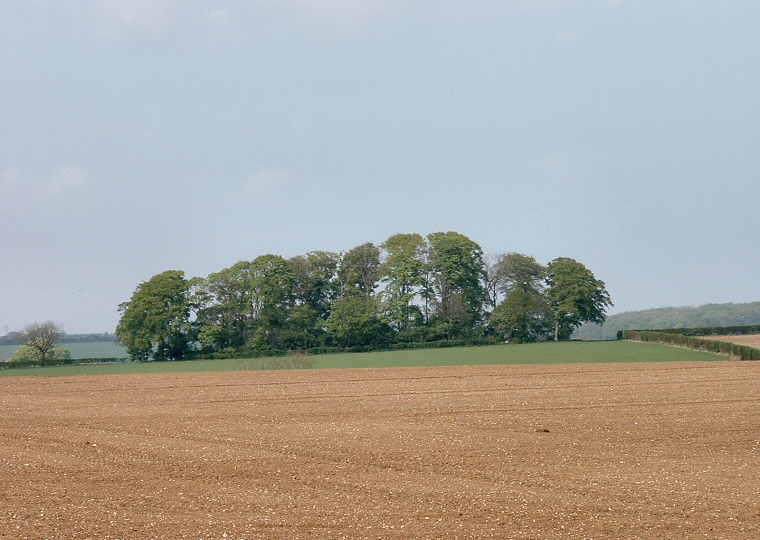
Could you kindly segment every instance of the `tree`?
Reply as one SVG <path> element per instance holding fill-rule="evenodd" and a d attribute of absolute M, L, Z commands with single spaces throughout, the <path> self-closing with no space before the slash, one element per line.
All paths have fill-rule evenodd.
<path fill-rule="evenodd" d="M 596 279 L 592 272 L 582 264 L 570 258 L 559 257 L 548 264 L 546 282 L 547 286 L 546 295 L 547 305 L 554 327 L 554 340 L 567 339 L 572 333 L 575 328 L 585 322 L 603 323 L 606 318 L 606 308 L 613 306 L 610 296 L 605 287 L 605 282 Z"/>
<path fill-rule="evenodd" d="M 126 346 L 129 356 L 140 361 L 154 360 L 161 361 L 182 359 L 189 350 L 191 324 L 189 320 L 190 310 L 188 284 L 182 271 L 170 270 L 154 276 L 150 280 L 139 285 L 129 302 L 122 303 L 119 308 L 122 315 L 116 329 L 117 342 Z"/>
<path fill-rule="evenodd" d="M 546 276 L 546 268 L 537 262 L 534 257 L 513 252 L 495 256 L 486 257 L 488 302 L 494 307 L 498 305 L 499 295 L 507 296 L 513 291 L 518 288 L 532 295 L 542 295 L 544 287 L 544 280 Z"/>
<path fill-rule="evenodd" d="M 352 249 L 343 255 L 338 271 L 341 287 L 340 296 L 364 295 L 367 300 L 372 297 L 379 278 L 380 256 L 380 248 L 369 242 Z"/>
<path fill-rule="evenodd" d="M 283 345 L 290 349 L 298 349 L 316 347 L 324 344 L 326 333 L 325 321 L 329 318 L 333 303 L 338 296 L 340 287 L 337 278 L 337 272 L 341 257 L 336 253 L 321 251 L 313 251 L 303 255 L 295 256 L 288 260 L 294 279 L 294 292 L 295 306 L 290 309 L 286 326 L 283 331 Z"/>
<path fill-rule="evenodd" d="M 40 364 L 44 365 L 48 354 L 54 347 L 56 343 L 61 341 L 65 334 L 62 327 L 52 321 L 48 321 L 41 323 L 35 322 L 24 327 L 19 336 L 22 342 L 27 346 L 36 351 Z"/>
<path fill-rule="evenodd" d="M 515 288 L 509 292 L 504 300 L 496 307 L 489 320 L 489 324 L 498 335 L 510 341 L 518 343 L 527 343 L 545 339 L 548 331 L 547 308 L 543 295 L 529 293 L 521 288 Z"/>
<path fill-rule="evenodd" d="M 380 316 L 378 303 L 376 298 L 367 298 L 356 295 L 342 298 L 335 302 L 330 316 L 326 323 L 329 337 L 336 344 L 343 347 L 377 346 L 387 343 L 390 337 L 390 327 Z"/>
<path fill-rule="evenodd" d="M 506 295 L 515 290 L 519 289 L 531 295 L 542 295 L 544 288 L 544 282 L 547 270 L 544 266 L 538 263 L 534 257 L 518 253 L 507 253 L 500 258 L 498 264 L 499 290 Z"/>
<path fill-rule="evenodd" d="M 299 255 L 288 260 L 295 279 L 295 287 L 294 292 L 296 303 L 302 306 L 310 306 L 319 317 L 325 319 L 329 316 L 332 302 L 338 297 L 340 287 L 337 280 L 337 274 L 340 257 L 337 253 L 320 251 L 313 251 L 303 255 Z"/>
<path fill-rule="evenodd" d="M 432 284 L 436 294 L 435 302 L 439 319 L 457 335 L 470 330 L 481 320 L 483 304 L 486 299 L 487 272 L 485 266 L 483 252 L 479 245 L 465 236 L 455 232 L 438 232 L 427 235 L 430 246 L 429 256 L 433 275 Z"/>
<path fill-rule="evenodd" d="M 253 324 L 254 312 L 251 288 L 252 271 L 251 267 L 252 263 L 248 261 L 240 261 L 232 266 L 211 274 L 202 282 L 192 289 L 193 305 L 197 307 L 196 324 L 199 328 L 199 340 L 204 347 L 218 350 L 227 349 L 243 349 L 253 332 Z"/>
<path fill-rule="evenodd" d="M 388 238 L 381 246 L 386 252 L 386 258 L 380 269 L 382 280 L 386 284 L 383 296 L 391 322 L 401 333 L 409 328 L 409 324 L 422 318 L 419 307 L 413 303 L 418 291 L 424 284 L 424 272 L 425 262 L 423 258 L 425 250 L 425 240 L 420 234 L 397 234 Z"/>
<path fill-rule="evenodd" d="M 24 344 L 16 350 L 12 356 L 8 360 L 8 362 L 26 362 L 24 363 L 40 362 L 40 356 L 39 352 L 36 348 L 26 344 Z M 54 346 L 47 351 L 45 359 L 46 362 L 58 362 L 71 359 L 71 354 L 69 350 L 65 348 L 57 346 Z"/>
<path fill-rule="evenodd" d="M 44 365 L 49 352 L 52 350 L 56 343 L 61 341 L 65 334 L 62 326 L 57 324 L 52 321 L 48 321 L 40 323 L 36 322 L 25 326 L 19 335 L 22 342 L 27 346 L 36 351 L 38 359 L 41 365 Z"/>
<path fill-rule="evenodd" d="M 250 282 L 253 322 L 256 329 L 252 346 L 259 349 L 277 346 L 281 339 L 281 331 L 287 319 L 288 311 L 293 305 L 295 284 L 296 280 L 291 267 L 286 260 L 280 256 L 268 254 L 257 257 L 250 265 Z"/>

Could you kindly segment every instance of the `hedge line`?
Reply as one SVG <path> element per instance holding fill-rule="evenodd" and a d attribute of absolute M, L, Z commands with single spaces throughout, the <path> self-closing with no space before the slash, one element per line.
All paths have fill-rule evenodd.
<path fill-rule="evenodd" d="M 621 338 L 625 340 L 663 343 L 727 355 L 744 360 L 760 360 L 760 349 L 748 346 L 704 338 L 696 334 L 678 333 L 674 331 L 652 330 L 627 330 L 622 332 Z M 738 335 L 727 332 L 721 335 Z M 700 329 L 680 329 L 693 331 Z M 751 328 L 749 327 L 733 327 L 737 328 Z"/>
<path fill-rule="evenodd" d="M 55 360 L 46 360 L 44 367 L 68 365 L 108 364 L 115 363 L 127 363 L 129 360 L 125 358 L 117 358 L 86 358 Z M 31 367 L 43 367 L 39 361 L 29 360 L 27 361 L 0 362 L 0 369 L 28 368 Z"/>
<path fill-rule="evenodd" d="M 482 338 L 458 339 L 418 342 L 401 342 L 378 345 L 369 345 L 355 346 L 346 348 L 326 346 L 307 348 L 295 352 L 314 355 L 327 354 L 373 352 L 396 350 L 419 349 L 428 349 L 481 346 L 493 345 L 504 343 L 501 339 L 494 337 L 486 337 Z M 207 354 L 197 353 L 189 355 L 185 360 L 208 359 L 261 358 L 268 357 L 282 357 L 292 355 L 294 350 L 274 349 L 253 349 L 243 352 L 233 349 L 227 349 Z"/>
<path fill-rule="evenodd" d="M 702 336 L 725 335 L 737 335 L 760 334 L 760 325 L 747 325 L 743 326 L 707 327 L 685 328 L 653 329 L 639 330 L 630 330 L 637 331 L 657 332 L 671 334 L 677 334 L 689 336 Z M 625 331 L 621 331 L 617 332 L 620 334 Z"/>

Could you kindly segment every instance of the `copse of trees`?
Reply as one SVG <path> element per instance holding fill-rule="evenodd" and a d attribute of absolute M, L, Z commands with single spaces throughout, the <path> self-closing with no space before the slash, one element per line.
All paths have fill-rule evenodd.
<path fill-rule="evenodd" d="M 419 234 L 395 234 L 379 245 L 368 242 L 342 253 L 315 251 L 288 259 L 269 253 L 208 275 L 187 279 L 181 270 L 167 270 L 138 285 L 131 299 L 118 307 L 122 315 L 116 330 L 117 339 L 135 360 L 176 360 L 192 356 L 230 356 L 268 354 L 291 350 L 349 349 L 356 350 L 379 349 L 405 343 L 509 341 L 518 342 L 568 339 L 573 330 L 585 321 L 603 322 L 611 300 L 603 284 L 582 264 L 570 258 L 557 258 L 545 267 L 529 256 L 512 252 L 487 258 L 478 244 L 458 232 L 435 232 L 424 237 Z"/>

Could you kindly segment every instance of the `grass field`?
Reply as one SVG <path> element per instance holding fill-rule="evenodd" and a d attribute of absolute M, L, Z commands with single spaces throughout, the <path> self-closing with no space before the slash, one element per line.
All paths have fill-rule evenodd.
<path fill-rule="evenodd" d="M 726 356 L 651 343 L 613 341 L 609 342 L 570 342 L 439 349 L 433 349 L 317 355 L 312 357 L 314 369 L 343 368 L 371 368 L 530 364 L 624 363 L 637 362 L 707 361 L 727 360 Z M 0 370 L 0 376 L 33 376 L 99 374 L 198 372 L 234 371 L 244 369 L 253 369 L 264 364 L 265 359 L 202 360 L 183 362 L 168 362 L 134 363 Z"/>

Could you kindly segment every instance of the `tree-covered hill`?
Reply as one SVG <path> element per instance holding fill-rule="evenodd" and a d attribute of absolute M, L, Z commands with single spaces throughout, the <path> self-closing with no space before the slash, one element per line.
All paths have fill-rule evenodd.
<path fill-rule="evenodd" d="M 755 325 L 760 324 L 760 302 L 743 303 L 709 304 L 696 307 L 691 306 L 681 307 L 668 307 L 637 311 L 626 312 L 610 315 L 603 325 L 585 324 L 577 330 L 573 337 L 586 340 L 615 339 L 618 330 L 647 329 L 684 328 Z"/>

